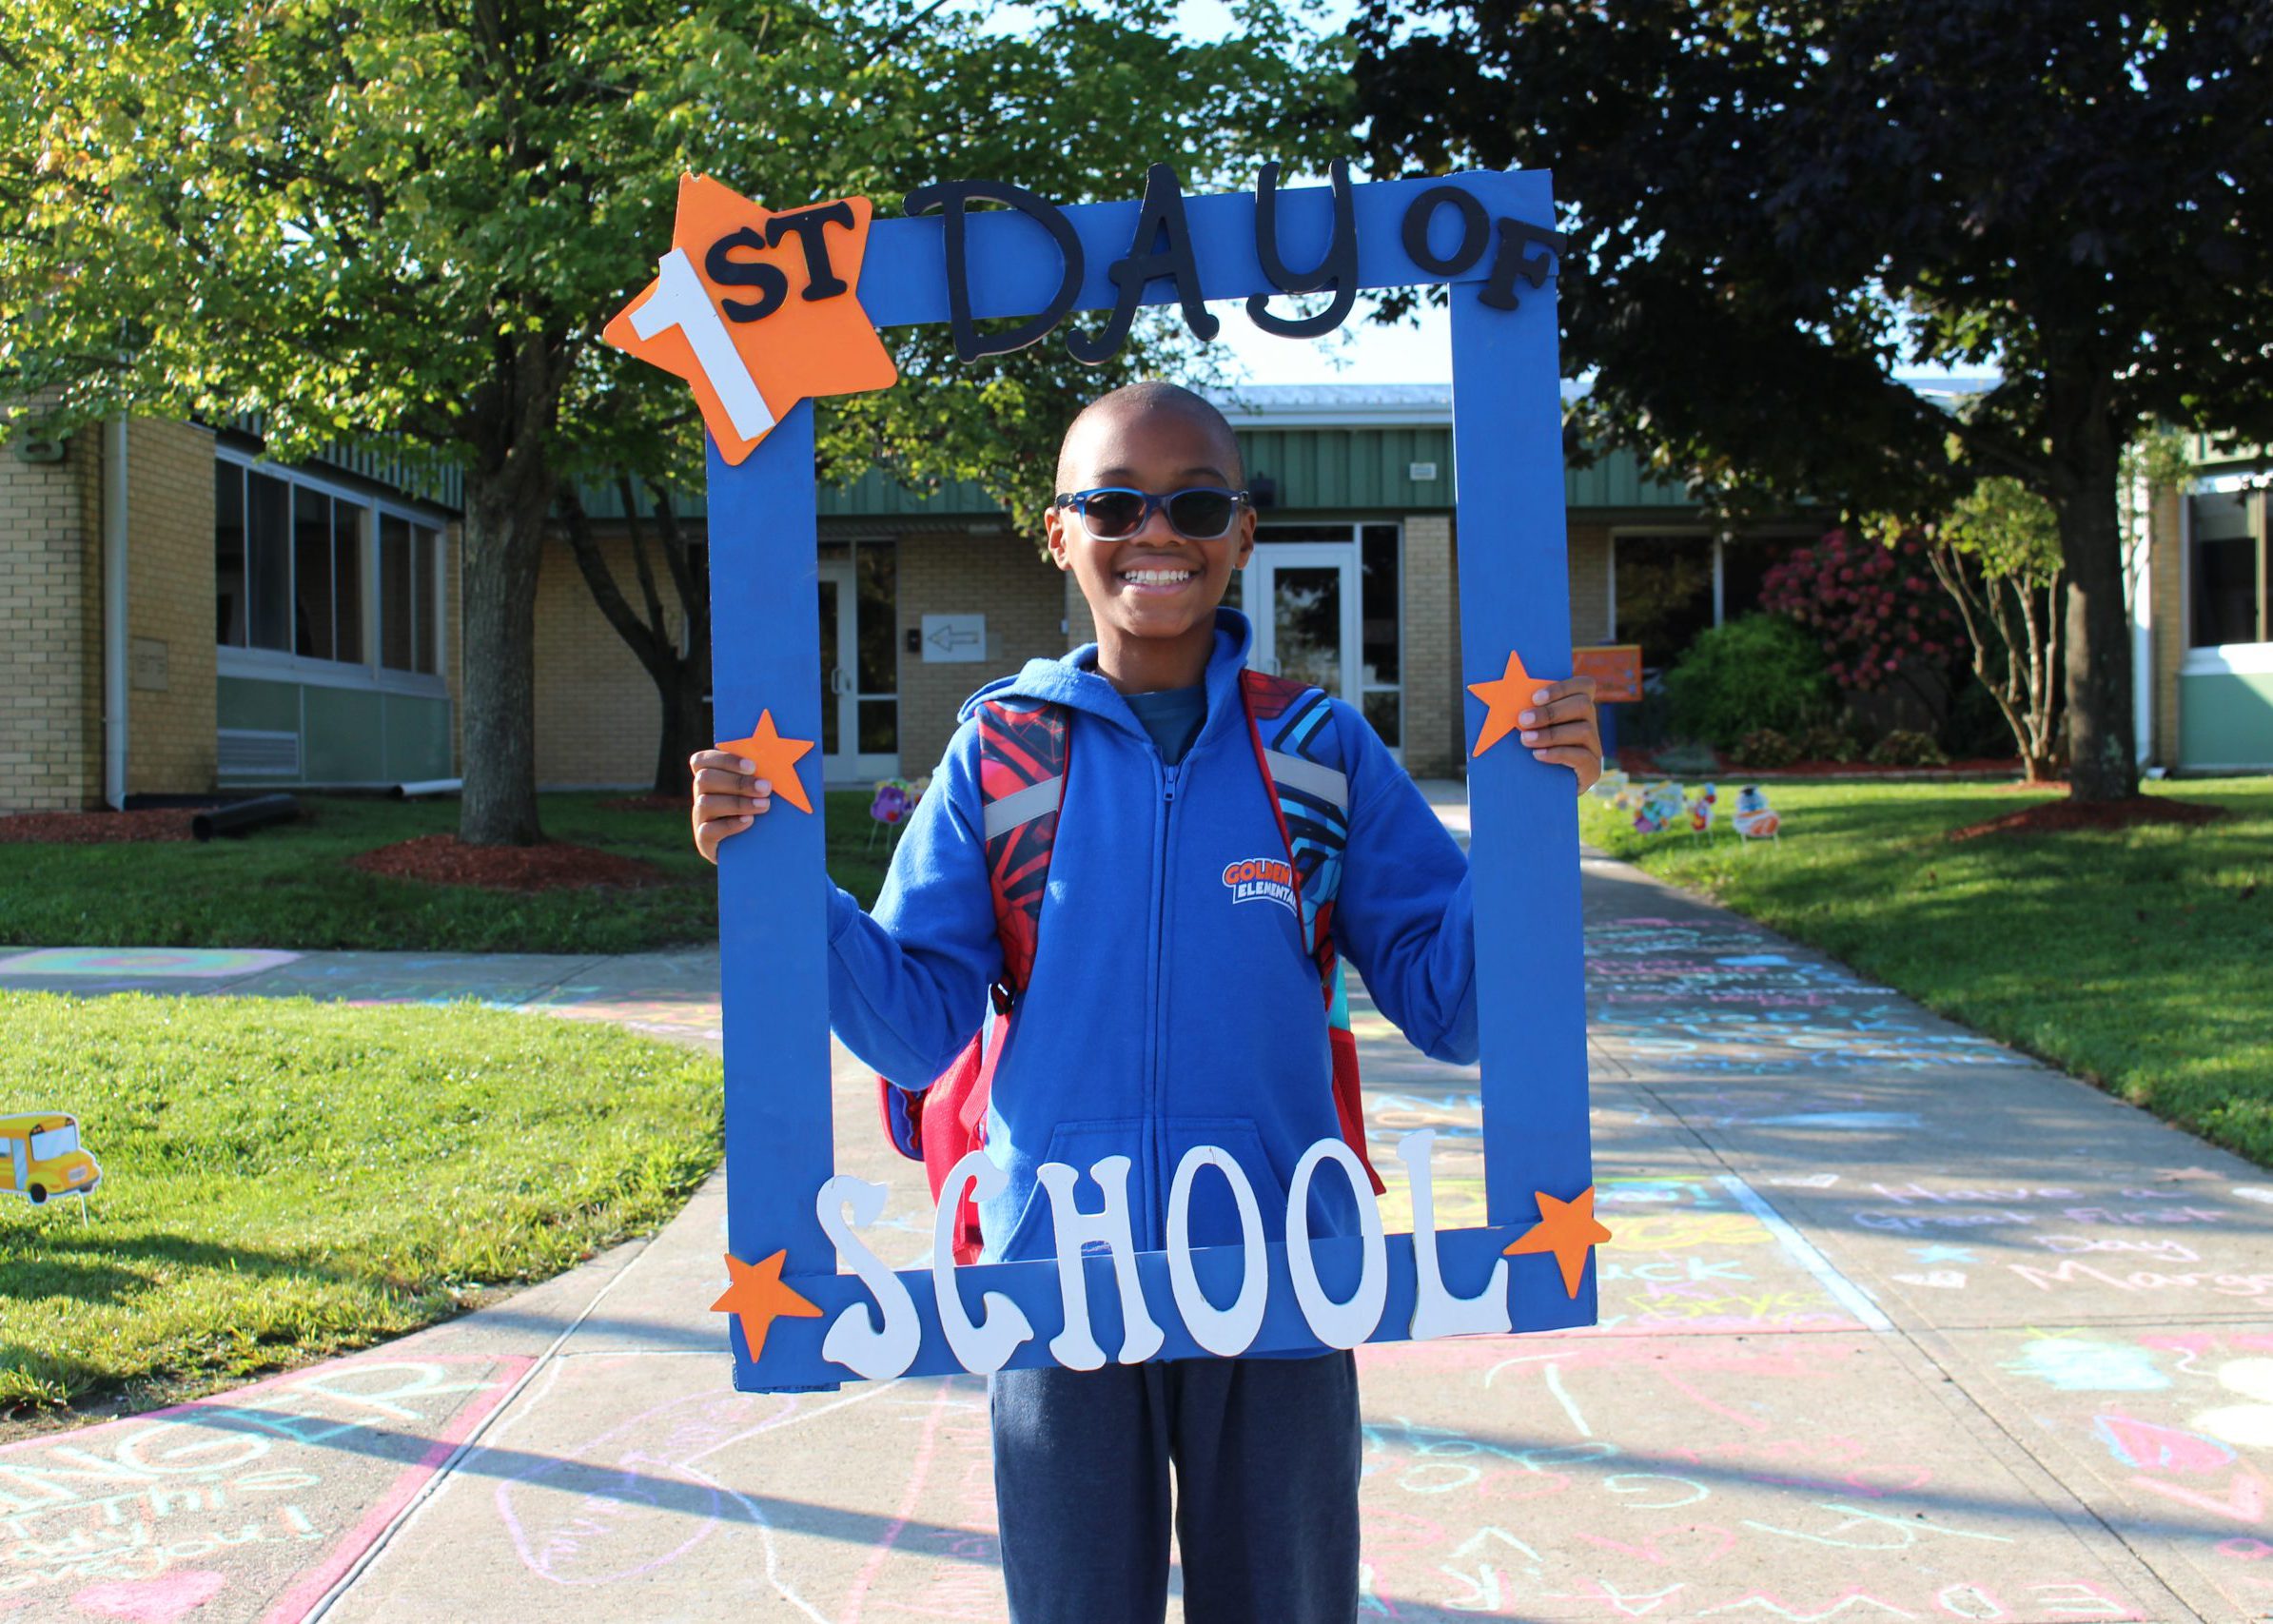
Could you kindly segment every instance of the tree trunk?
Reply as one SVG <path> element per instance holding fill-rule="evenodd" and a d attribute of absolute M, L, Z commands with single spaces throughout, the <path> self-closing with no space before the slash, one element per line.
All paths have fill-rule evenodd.
<path fill-rule="evenodd" d="M 460 835 L 467 844 L 525 846 L 542 840 L 537 798 L 534 744 L 534 611 L 545 520 L 552 496 L 552 478 L 529 458 L 509 464 L 506 472 L 470 468 L 466 474 L 463 534 L 463 790 Z"/>
<path fill-rule="evenodd" d="M 2065 629 L 2070 797 L 2079 801 L 2112 801 L 2136 796 L 2139 784 L 2133 710 L 2131 649 L 2118 511 L 2121 444 L 2106 411 L 2084 412 L 2072 444 L 2053 447 L 2073 479 L 2055 505 L 2067 577 Z"/>
<path fill-rule="evenodd" d="M 661 686 L 661 731 L 653 792 L 684 801 L 692 792 L 692 781 L 687 760 L 692 753 L 714 744 L 705 676 L 708 648 L 678 664 L 670 684 Z"/>

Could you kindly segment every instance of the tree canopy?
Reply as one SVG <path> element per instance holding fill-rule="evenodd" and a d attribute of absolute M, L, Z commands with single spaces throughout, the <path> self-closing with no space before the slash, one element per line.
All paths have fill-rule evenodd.
<path fill-rule="evenodd" d="M 1594 375 L 1579 427 L 1721 493 L 1834 498 L 1857 513 L 1937 514 L 1982 476 L 2008 476 L 2053 504 L 2066 563 L 2067 671 L 2075 792 L 2095 799 L 2136 787 L 2117 492 L 2123 448 L 2156 421 L 2273 439 L 2273 115 L 2263 90 L 2273 50 L 2273 0 L 2015 0 L 1990 8 L 1964 0 L 1644 0 L 1606 7 L 1550 0 L 1466 0 L 1446 9 L 1371 0 L 1358 26 L 1357 97 L 1378 163 L 1427 169 L 1458 162 L 1552 168 L 1569 242 L 1559 282 L 1566 372 Z M 1895 376 L 1916 365 L 1993 371 L 1995 381 L 1962 417 L 1946 412 Z"/>
<path fill-rule="evenodd" d="M 1339 69 L 1276 0 L 1244 0 L 1221 43 L 1181 43 L 1164 0 L 1107 0 L 1043 9 L 1015 35 L 991 30 L 983 12 L 903 0 L 735 0 L 669 7 L 647 0 L 186 1 L 170 8 L 14 0 L 0 27 L 0 395 L 60 427 L 114 410 L 265 420 L 270 454 L 291 460 L 333 439 L 388 435 L 464 472 L 464 837 L 487 842 L 537 839 L 532 682 L 535 577 L 543 534 L 562 479 L 607 469 L 668 475 L 690 465 L 701 443 L 676 384 L 598 345 L 598 328 L 651 275 L 682 171 L 707 172 L 771 206 L 863 192 L 892 208 L 905 189 L 941 178 L 999 173 L 1065 202 L 1136 192 L 1147 163 L 1167 157 L 1202 182 L 1300 148 L 1294 127 Z M 919 338 L 906 351 L 914 379 L 832 433 L 836 457 L 909 451 L 918 471 L 997 471 L 1004 429 L 1072 387 L 1063 362 L 1040 354 L 950 382 Z"/>

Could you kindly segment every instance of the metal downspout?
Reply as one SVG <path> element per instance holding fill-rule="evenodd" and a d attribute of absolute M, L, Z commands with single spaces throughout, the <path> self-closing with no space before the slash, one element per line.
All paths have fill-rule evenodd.
<path fill-rule="evenodd" d="M 113 810 L 123 810 L 127 793 L 128 655 L 127 578 L 128 513 L 127 419 L 122 414 L 107 421 L 103 509 L 104 798 Z"/>

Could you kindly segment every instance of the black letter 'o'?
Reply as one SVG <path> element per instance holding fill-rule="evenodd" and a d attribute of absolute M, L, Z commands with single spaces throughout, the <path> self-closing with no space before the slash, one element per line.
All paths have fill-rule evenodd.
<path fill-rule="evenodd" d="M 1413 263 L 1432 275 L 1448 278 L 1458 276 L 1479 263 L 1490 244 L 1490 221 L 1481 203 L 1459 186 L 1447 185 L 1431 187 L 1417 197 L 1404 214 L 1401 231 L 1403 247 Z M 1430 249 L 1429 231 L 1438 208 L 1448 201 L 1458 206 L 1462 220 L 1462 236 L 1459 246 L 1451 257 L 1440 258 Z"/>

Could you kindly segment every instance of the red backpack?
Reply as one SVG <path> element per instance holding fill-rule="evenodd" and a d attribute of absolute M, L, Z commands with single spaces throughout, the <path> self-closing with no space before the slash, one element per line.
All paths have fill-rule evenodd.
<path fill-rule="evenodd" d="M 1016 1004 L 1033 970 L 1039 922 L 1069 759 L 1068 717 L 1063 708 L 1034 699 L 982 700 L 977 713 L 986 855 L 1005 968 L 990 992 L 994 1013 L 948 1068 L 922 1090 L 905 1090 L 879 1077 L 879 1103 L 887 1133 L 903 1155 L 925 1163 L 934 1200 L 957 1161 L 983 1143 L 994 1072 Z M 1377 1194 L 1385 1188 L 1366 1153 L 1355 1037 L 1350 1029 L 1342 968 L 1331 938 L 1331 919 L 1347 836 L 1347 786 L 1329 700 L 1316 688 L 1244 669 L 1241 685 L 1250 740 L 1296 880 L 1299 917 L 1307 933 L 1328 1015 L 1333 1094 L 1342 1135 L 1365 1164 Z M 954 1252 L 958 1263 L 975 1262 L 983 1245 L 976 1206 L 966 1194 L 956 1218 Z"/>

